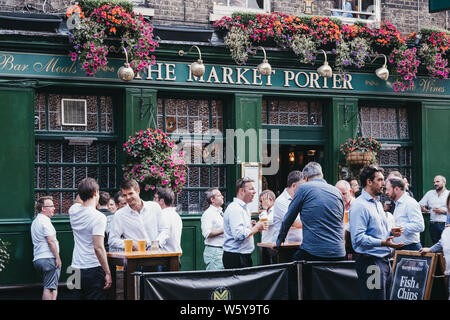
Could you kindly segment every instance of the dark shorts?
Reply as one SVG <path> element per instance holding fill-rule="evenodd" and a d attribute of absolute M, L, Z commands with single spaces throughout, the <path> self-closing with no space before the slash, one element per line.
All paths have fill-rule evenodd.
<path fill-rule="evenodd" d="M 41 258 L 43 259 L 38 259 L 33 262 L 34 267 L 40 274 L 42 276 L 44 289 L 55 290 L 57 289 L 61 270 L 60 268 L 56 268 L 56 258 Z"/>

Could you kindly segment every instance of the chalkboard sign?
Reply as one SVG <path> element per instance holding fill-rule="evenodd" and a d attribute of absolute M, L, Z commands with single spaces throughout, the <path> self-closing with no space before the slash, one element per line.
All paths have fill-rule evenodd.
<path fill-rule="evenodd" d="M 393 268 L 393 280 L 390 300 L 427 300 L 430 298 L 432 282 L 436 267 L 437 255 L 433 253 L 429 253 L 422 255 L 416 251 L 399 250 L 395 252 Z"/>

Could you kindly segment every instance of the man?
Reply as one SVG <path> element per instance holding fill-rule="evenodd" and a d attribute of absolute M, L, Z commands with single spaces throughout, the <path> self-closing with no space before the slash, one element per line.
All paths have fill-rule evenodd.
<path fill-rule="evenodd" d="M 344 202 L 345 213 L 344 216 L 345 241 L 346 253 L 349 254 L 353 253 L 353 250 L 351 246 L 351 239 L 349 229 L 348 217 L 351 204 L 355 198 L 353 189 L 351 188 L 350 183 L 345 180 L 339 180 L 335 186 L 342 194 Z M 359 184 L 358 187 L 359 189 Z"/>
<path fill-rule="evenodd" d="M 276 199 L 274 205 L 273 228 L 274 231 L 272 241 L 270 242 L 276 242 L 278 237 L 282 222 L 288 210 L 288 208 L 294 196 L 297 189 L 301 184 L 305 182 L 302 171 L 294 170 L 289 173 L 287 180 L 287 186 L 281 194 Z M 303 237 L 302 234 L 302 224 L 300 218 L 301 217 L 297 217 L 294 222 L 290 228 L 286 237 L 286 242 L 301 242 Z"/>
<path fill-rule="evenodd" d="M 51 196 L 40 197 L 36 205 L 36 208 L 39 213 L 33 221 L 31 227 L 31 234 L 33 245 L 33 251 L 34 257 L 33 262 L 35 269 L 39 272 L 43 279 L 43 287 L 42 300 L 56 300 L 57 296 L 58 281 L 60 276 L 61 268 L 61 261 L 59 253 L 59 244 L 56 235 L 56 231 L 51 222 L 51 217 L 54 215 L 55 207 Z"/>
<path fill-rule="evenodd" d="M 349 183 L 345 180 L 339 180 L 336 184 L 335 186 L 341 193 L 343 197 L 344 203 L 345 211 L 348 211 L 352 202 L 355 198 L 354 192 Z"/>
<path fill-rule="evenodd" d="M 430 248 L 423 248 L 418 251 L 422 254 L 425 254 L 431 252 L 433 253 L 442 252 L 444 256 L 445 260 L 446 267 L 444 272 L 446 276 L 450 276 L 450 226 L 449 222 L 450 218 L 450 215 L 447 215 L 447 223 L 439 241 Z M 446 203 L 447 211 L 450 212 L 450 195 L 448 195 Z M 449 292 L 448 298 L 450 301 L 450 285 L 448 288 Z"/>
<path fill-rule="evenodd" d="M 342 195 L 338 189 L 330 185 L 324 180 L 321 165 L 315 162 L 309 162 L 303 170 L 303 174 L 307 182 L 299 186 L 283 220 L 278 238 L 276 243 L 278 247 L 285 240 L 288 230 L 299 214 L 303 227 L 303 240 L 299 249 L 294 255 L 294 260 L 307 260 L 311 261 L 324 260 L 341 260 L 345 258 L 344 225 L 344 204 Z"/>
<path fill-rule="evenodd" d="M 77 191 L 76 196 L 71 207 L 69 208 L 68 212 L 69 216 L 71 213 L 80 209 L 82 205 L 82 201 L 78 193 Z"/>
<path fill-rule="evenodd" d="M 266 219 L 267 226 L 261 233 L 261 243 L 271 243 L 274 236 L 274 231 L 275 233 L 273 222 L 273 214 L 274 216 L 273 210 L 274 204 L 276 197 L 273 191 L 267 189 L 262 191 L 259 197 L 260 208 L 263 210 L 260 214 L 259 217 L 260 220 Z"/>
<path fill-rule="evenodd" d="M 123 196 L 127 203 L 127 205 L 119 210 L 115 213 L 109 237 L 109 246 L 111 251 L 124 251 L 123 239 L 129 239 L 133 240 L 133 250 L 138 251 L 137 241 L 141 240 L 145 240 L 147 244 L 146 247 L 150 248 L 152 240 L 158 240 L 160 249 L 166 244 L 169 236 L 169 227 L 167 220 L 163 219 L 161 209 L 159 205 L 152 201 L 148 201 L 144 202 L 140 197 L 140 188 L 138 183 L 134 180 L 125 180 L 121 186 L 121 191 Z"/>
<path fill-rule="evenodd" d="M 263 230 L 265 225 L 261 222 L 257 222 L 253 227 L 251 220 L 251 214 L 248 209 L 247 205 L 252 202 L 256 193 L 253 179 L 245 177 L 237 181 L 236 186 L 236 196 L 228 206 L 224 213 L 224 227 L 223 264 L 225 269 L 251 267 L 252 263 L 251 253 L 254 251 L 254 244 L 253 235 Z"/>
<path fill-rule="evenodd" d="M 182 224 L 182 219 L 173 206 L 175 198 L 174 192 L 169 188 L 158 188 L 154 196 L 154 202 L 158 203 L 162 210 L 162 214 L 163 218 L 167 221 L 169 228 L 169 236 L 166 242 L 162 247 L 163 251 L 174 252 L 182 252 L 181 244 Z"/>
<path fill-rule="evenodd" d="M 220 270 L 224 269 L 222 260 L 223 254 L 223 248 L 224 238 L 222 205 L 224 204 L 224 198 L 218 188 L 211 188 L 205 192 L 206 199 L 209 204 L 208 209 L 203 214 L 201 218 L 201 226 L 202 234 L 205 239 L 204 243 L 205 247 L 203 254 L 204 261 L 206 265 L 206 270 Z"/>
<path fill-rule="evenodd" d="M 408 194 L 410 197 L 414 198 L 413 192 L 410 189 L 410 185 L 408 180 L 406 176 L 403 175 L 402 178 L 405 184 L 405 190 Z"/>
<path fill-rule="evenodd" d="M 424 222 L 420 206 L 415 199 L 411 198 L 406 191 L 406 187 L 403 179 L 397 178 L 389 178 L 386 183 L 386 194 L 391 200 L 395 202 L 394 219 L 395 223 L 395 227 L 402 227 L 402 235 L 395 240 L 396 243 L 403 242 L 404 246 L 397 249 L 419 251 L 422 247 L 420 243 L 420 232 L 424 232 Z"/>
<path fill-rule="evenodd" d="M 382 193 L 384 194 L 380 195 L 380 201 L 381 201 L 383 205 L 384 211 L 389 212 L 392 214 L 394 213 L 395 208 L 395 204 L 389 197 L 386 193 Z M 395 170 L 396 171 L 391 171 L 388 175 L 386 179 L 386 181 L 389 179 L 393 178 L 397 178 L 402 179 L 403 176 L 402 175 L 400 172 Z"/>
<path fill-rule="evenodd" d="M 108 252 L 108 239 L 111 227 L 112 220 L 114 216 L 112 212 L 109 209 L 109 205 L 110 197 L 109 193 L 104 191 L 100 191 L 100 195 L 98 203 L 97 210 L 101 212 L 105 215 L 107 219 L 107 223 L 105 233 L 105 248 Z"/>
<path fill-rule="evenodd" d="M 115 202 L 113 198 L 110 198 L 109 202 L 108 203 L 108 208 L 111 213 L 114 214 L 117 210 L 118 209 Z"/>
<path fill-rule="evenodd" d="M 360 196 L 354 200 L 351 206 L 349 214 L 349 223 L 353 249 L 355 252 L 355 265 L 360 285 L 361 299 L 379 299 L 384 300 L 389 297 L 390 287 L 392 279 L 392 275 L 389 260 L 392 252 L 392 248 L 400 248 L 405 244 L 401 243 L 393 243 L 394 236 L 400 236 L 401 232 L 392 233 L 389 227 L 387 217 L 379 200 L 379 196 L 383 193 L 384 182 L 383 169 L 372 165 L 362 168 L 360 175 L 360 179 L 363 189 Z M 371 283 L 369 277 L 373 276 L 376 271 L 376 285 L 368 285 Z"/>
<path fill-rule="evenodd" d="M 438 242 L 444 229 L 447 218 L 446 216 L 447 214 L 446 202 L 449 192 L 446 188 L 446 178 L 438 174 L 434 179 L 434 186 L 435 190 L 431 190 L 427 192 L 424 196 L 419 202 L 421 206 L 422 211 L 430 214 L 430 233 L 433 244 Z"/>
<path fill-rule="evenodd" d="M 126 206 L 127 203 L 126 202 L 121 192 L 122 191 L 118 191 L 114 196 L 114 200 L 116 204 L 117 209 L 120 209 Z"/>
<path fill-rule="evenodd" d="M 350 183 L 351 188 L 353 191 L 355 198 L 357 198 L 361 193 L 360 186 L 358 180 L 355 178 L 350 178 L 349 180 L 348 178 L 349 185 Z"/>
<path fill-rule="evenodd" d="M 78 192 L 82 202 L 81 206 L 69 214 L 72 229 L 74 237 L 74 247 L 72 261 L 72 268 L 79 269 L 81 278 L 80 289 L 75 289 L 78 299 L 97 300 L 105 300 L 105 290 L 109 289 L 112 283 L 111 275 L 104 246 L 104 239 L 107 220 L 105 216 L 96 209 L 100 195 L 99 191 L 99 187 L 95 179 L 89 178 L 85 178 L 78 184 Z"/>

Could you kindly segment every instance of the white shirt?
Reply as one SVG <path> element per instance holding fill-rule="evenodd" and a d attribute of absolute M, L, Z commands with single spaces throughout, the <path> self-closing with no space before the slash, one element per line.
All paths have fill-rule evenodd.
<path fill-rule="evenodd" d="M 268 230 L 263 230 L 261 233 L 261 242 L 264 243 L 269 243 L 273 242 L 273 238 L 275 237 L 274 233 L 277 232 L 276 236 L 278 236 L 278 229 L 276 232 L 275 230 L 273 222 L 274 222 L 274 207 L 272 207 L 267 211 L 268 225 Z"/>
<path fill-rule="evenodd" d="M 425 225 L 420 206 L 415 199 L 411 197 L 405 192 L 395 203 L 395 209 L 393 214 L 395 222 L 395 227 L 403 227 L 403 231 L 401 237 L 394 237 L 394 242 L 397 243 L 403 242 L 406 246 L 413 243 L 420 243 L 420 233 L 424 231 Z"/>
<path fill-rule="evenodd" d="M 165 244 L 161 246 L 163 251 L 172 252 L 182 252 L 181 244 L 182 224 L 182 220 L 180 216 L 176 211 L 174 207 L 170 207 L 168 208 L 162 209 L 162 216 L 167 222 L 169 226 L 169 236 Z"/>
<path fill-rule="evenodd" d="M 445 273 L 448 277 L 450 274 L 450 227 L 446 227 L 442 233 L 441 237 L 440 242 L 442 245 L 443 252 L 445 260 L 446 266 Z"/>
<path fill-rule="evenodd" d="M 273 223 L 273 237 L 271 242 L 276 242 L 281 226 L 284 217 L 287 212 L 292 199 L 286 189 L 285 189 L 281 195 L 275 200 L 274 208 Z M 302 241 L 303 234 L 302 229 L 291 227 L 286 237 L 285 242 L 298 242 Z M 296 219 L 296 222 L 300 220 L 299 215 Z"/>
<path fill-rule="evenodd" d="M 241 200 L 235 197 L 232 203 L 229 204 L 224 213 L 224 240 L 223 251 L 244 254 L 251 254 L 254 249 L 254 244 L 253 235 L 249 237 L 252 227 L 251 218 L 251 214 L 248 208 L 248 205 Z"/>
<path fill-rule="evenodd" d="M 223 233 L 219 235 L 213 237 L 209 237 L 210 231 L 221 229 L 223 228 L 223 216 L 221 207 L 218 208 L 212 205 L 203 213 L 201 219 L 201 226 L 202 234 L 205 239 L 204 244 L 212 246 L 222 247 L 224 242 L 224 235 Z"/>
<path fill-rule="evenodd" d="M 69 215 L 74 238 L 74 249 L 72 259 L 72 268 L 85 269 L 101 266 L 100 262 L 99 262 L 94 250 L 93 236 L 104 236 L 107 222 L 106 216 L 102 213 L 92 207 L 84 207 L 82 205 L 71 211 Z"/>
<path fill-rule="evenodd" d="M 53 236 L 55 237 L 55 241 L 57 248 L 59 254 L 59 244 L 56 238 L 56 231 L 51 222 L 50 218 L 43 214 L 39 213 L 35 218 L 32 223 L 31 228 L 31 233 L 33 245 L 33 251 L 34 257 L 33 261 L 44 258 L 55 258 L 48 244 L 46 237 Z"/>
<path fill-rule="evenodd" d="M 158 240 L 160 247 L 164 246 L 169 236 L 169 226 L 166 220 L 162 218 L 162 212 L 160 206 L 155 202 L 151 201 L 143 202 L 143 207 L 140 212 L 134 211 L 128 204 L 124 207 L 118 210 L 114 215 L 109 235 L 108 243 L 111 250 L 124 250 L 123 239 L 130 239 L 134 241 L 146 240 L 148 248 L 150 246 L 152 240 Z"/>
<path fill-rule="evenodd" d="M 423 206 L 428 206 L 430 209 L 430 221 L 437 222 L 446 222 L 447 218 L 445 213 L 443 214 L 438 214 L 433 211 L 432 208 L 442 208 L 447 214 L 446 201 L 448 196 L 450 192 L 446 188 L 439 196 L 436 190 L 432 190 L 428 191 L 420 201 L 419 204 Z"/>

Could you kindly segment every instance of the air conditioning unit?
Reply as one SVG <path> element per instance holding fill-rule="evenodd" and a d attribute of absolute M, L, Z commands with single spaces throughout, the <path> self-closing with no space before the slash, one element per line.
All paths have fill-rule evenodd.
<path fill-rule="evenodd" d="M 87 99 L 61 99 L 62 110 L 61 108 L 62 114 L 62 126 L 87 126 Z"/>

